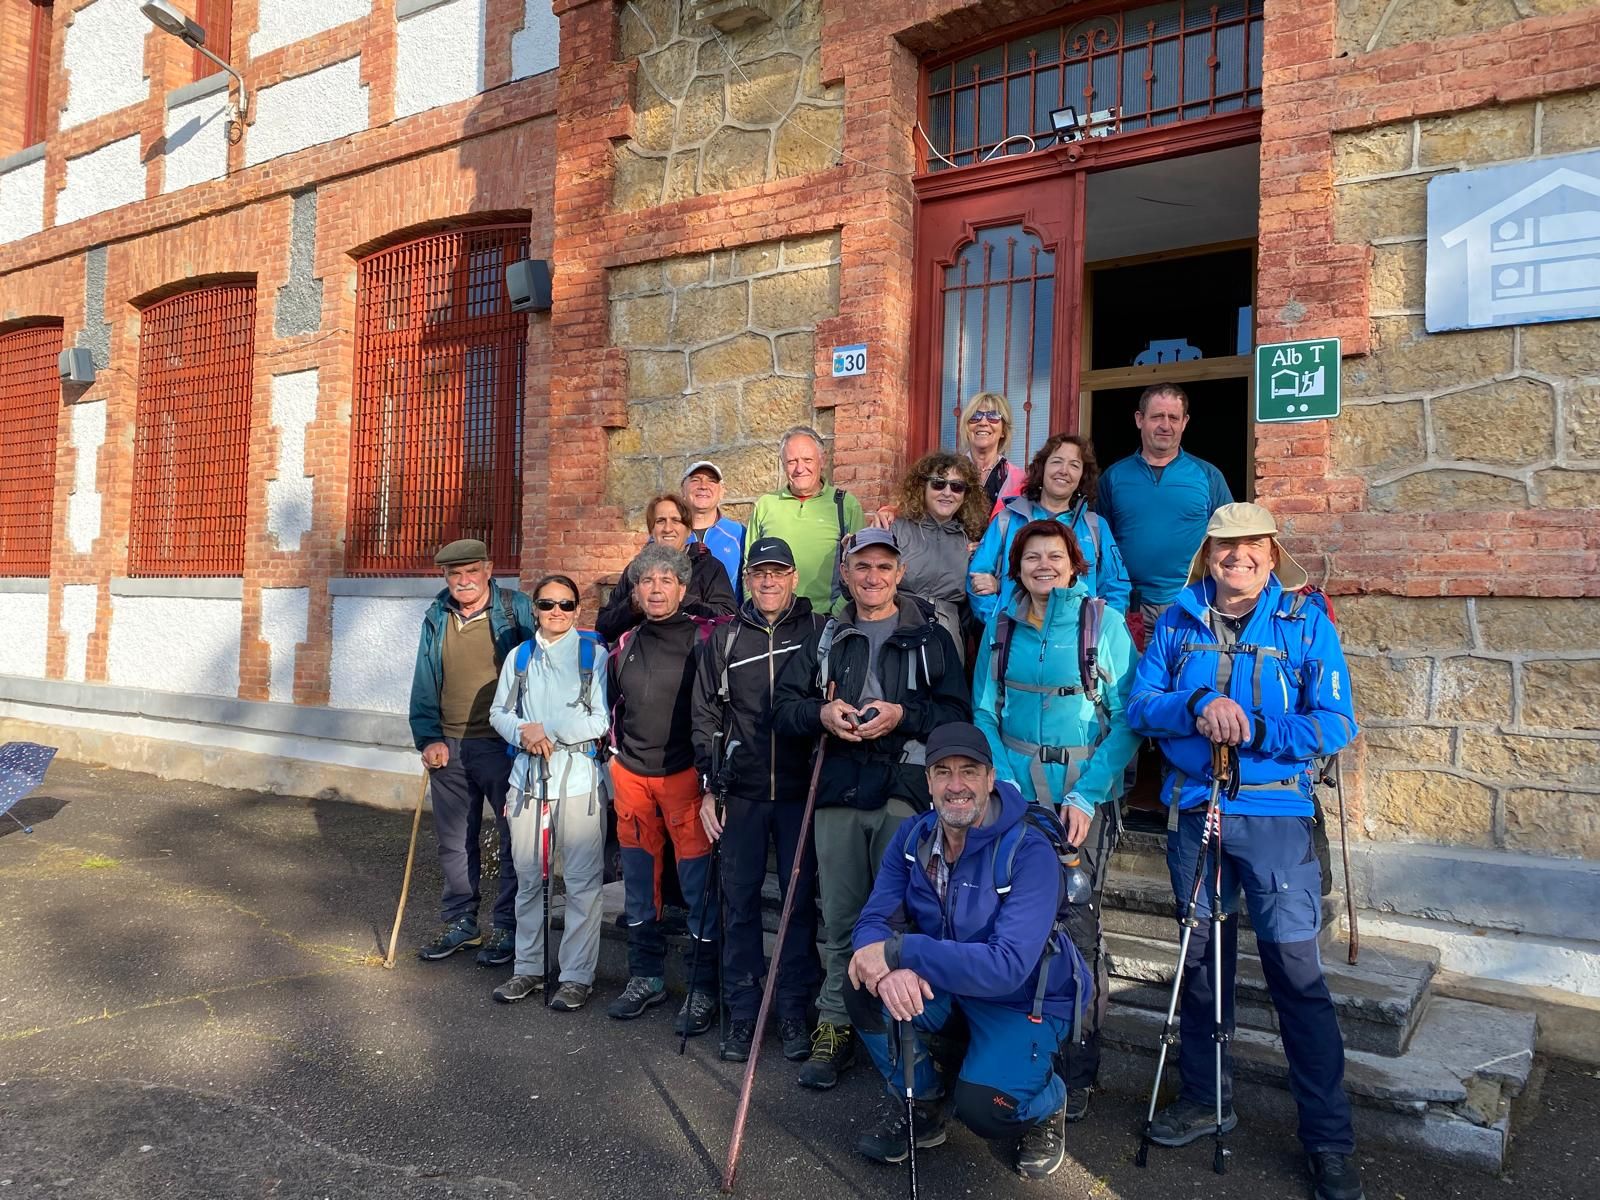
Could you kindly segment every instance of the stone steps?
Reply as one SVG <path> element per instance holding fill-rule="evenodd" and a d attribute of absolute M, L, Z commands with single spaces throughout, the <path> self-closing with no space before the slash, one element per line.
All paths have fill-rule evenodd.
<path fill-rule="evenodd" d="M 1107 932 L 1159 939 L 1175 937 L 1174 899 L 1170 881 L 1164 872 L 1158 874 L 1119 868 L 1115 859 L 1103 891 L 1103 925 Z M 1339 925 L 1344 906 L 1342 894 L 1334 893 L 1322 898 L 1322 925 L 1319 941 L 1326 952 L 1339 941 Z M 1255 952 L 1255 936 L 1247 920 L 1240 933 L 1241 951 Z M 1148 865 L 1141 859 L 1140 867 Z"/>
<path fill-rule="evenodd" d="M 1395 944 L 1374 944 L 1362 949 L 1360 965 L 1351 966 L 1341 961 L 1325 963 L 1324 969 L 1347 1048 L 1389 1056 L 1402 1054 L 1429 1005 L 1429 983 L 1436 968 L 1437 957 Z M 1165 1012 L 1177 958 L 1176 939 L 1154 939 L 1108 933 L 1105 944 L 1111 957 L 1112 997 L 1119 1005 Z M 1237 1024 L 1275 1033 L 1277 1025 L 1259 958 L 1240 950 L 1237 972 Z"/>

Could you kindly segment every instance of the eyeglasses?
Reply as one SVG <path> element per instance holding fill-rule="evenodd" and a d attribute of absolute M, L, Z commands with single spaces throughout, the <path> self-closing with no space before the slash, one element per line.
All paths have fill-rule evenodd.
<path fill-rule="evenodd" d="M 1002 414 L 997 410 L 976 410 L 968 413 L 967 421 L 970 425 L 982 422 L 995 423 L 1002 423 L 1004 419 Z"/>
<path fill-rule="evenodd" d="M 547 598 L 541 598 L 534 601 L 535 606 L 539 611 L 548 612 L 557 608 L 564 612 L 570 613 L 576 611 L 579 606 L 578 601 L 570 599 L 559 600 Z"/>
<path fill-rule="evenodd" d="M 949 490 L 958 495 L 964 495 L 968 489 L 967 483 L 958 479 L 937 478 L 928 480 L 928 486 L 939 492 Z"/>

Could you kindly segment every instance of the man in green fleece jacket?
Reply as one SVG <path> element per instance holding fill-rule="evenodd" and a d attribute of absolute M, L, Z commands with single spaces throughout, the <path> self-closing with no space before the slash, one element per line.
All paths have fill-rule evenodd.
<path fill-rule="evenodd" d="M 786 485 L 781 491 L 765 494 L 756 501 L 746 529 L 745 552 L 762 538 L 781 538 L 791 547 L 797 570 L 797 594 L 806 597 L 819 612 L 832 612 L 844 595 L 838 572 L 841 539 L 866 525 L 862 506 L 854 496 L 825 482 L 822 435 L 808 426 L 796 426 L 787 431 L 779 442 L 779 459 Z"/>

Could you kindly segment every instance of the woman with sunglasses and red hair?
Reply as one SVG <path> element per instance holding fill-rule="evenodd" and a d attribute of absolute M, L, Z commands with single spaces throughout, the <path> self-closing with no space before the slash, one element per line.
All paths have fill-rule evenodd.
<path fill-rule="evenodd" d="M 605 817 L 599 798 L 599 747 L 610 726 L 605 680 L 606 644 L 592 631 L 578 629 L 579 589 L 569 576 L 554 574 L 542 578 L 532 591 L 537 629 L 534 637 L 505 658 L 489 719 L 515 756 L 506 805 L 513 861 L 518 869 L 514 974 L 492 993 L 498 1003 L 515 1003 L 544 988 L 556 988 L 548 1006 L 561 1012 L 581 1009 L 592 991 L 600 947 Z M 544 979 L 546 894 L 555 866 L 543 861 L 558 845 L 567 903 L 560 952 L 560 982 Z"/>
<path fill-rule="evenodd" d="M 950 634 L 959 651 L 964 651 L 969 613 L 966 594 L 966 579 L 971 547 L 983 533 L 989 509 L 972 463 L 963 456 L 937 451 L 919 458 L 912 466 L 903 482 L 896 516 L 888 525 L 896 540 L 906 573 L 900 588 L 932 604 L 935 618 Z"/>

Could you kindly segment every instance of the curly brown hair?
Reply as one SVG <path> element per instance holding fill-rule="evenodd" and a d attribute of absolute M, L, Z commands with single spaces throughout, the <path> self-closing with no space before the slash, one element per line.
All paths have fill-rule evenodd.
<path fill-rule="evenodd" d="M 980 485 L 975 467 L 968 457 L 945 452 L 932 452 L 913 462 L 901 487 L 899 514 L 911 522 L 920 521 L 926 514 L 925 496 L 927 483 L 934 478 L 959 478 L 968 485 L 963 502 L 955 514 L 972 542 L 981 538 L 989 517 L 988 500 Z"/>
<path fill-rule="evenodd" d="M 1038 503 L 1042 497 L 1044 468 L 1051 456 L 1065 443 L 1078 447 L 1083 464 L 1083 472 L 1077 489 L 1072 497 L 1073 501 L 1082 500 L 1088 505 L 1093 505 L 1097 497 L 1099 469 L 1090 438 L 1075 434 L 1055 434 L 1046 440 L 1030 462 L 1026 475 L 1022 494 L 1029 500 Z"/>

